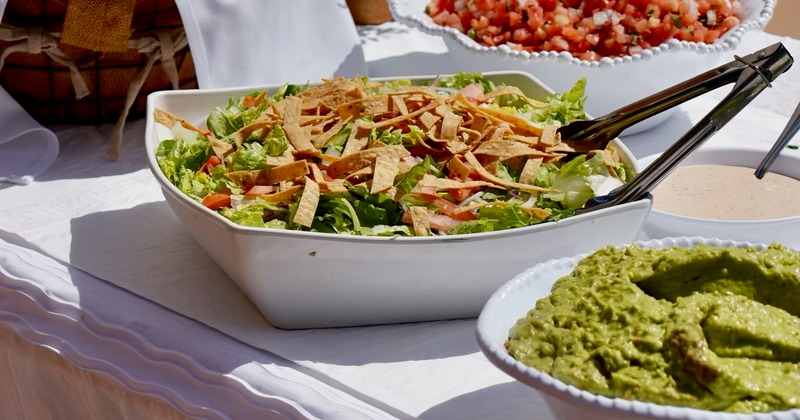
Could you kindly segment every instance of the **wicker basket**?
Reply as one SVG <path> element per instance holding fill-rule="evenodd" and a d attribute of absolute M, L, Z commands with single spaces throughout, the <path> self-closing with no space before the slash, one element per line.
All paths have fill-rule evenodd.
<path fill-rule="evenodd" d="M 145 111 L 147 94 L 155 91 L 176 88 L 197 88 L 194 67 L 177 7 L 173 0 L 59 0 L 9 0 L 0 29 L 0 54 L 5 56 L 0 69 L 0 84 L 36 119 L 43 124 L 95 124 L 109 122 L 118 122 L 118 138 L 110 140 L 109 153 L 112 158 L 117 159 L 123 122 L 127 119 L 141 118 Z M 112 3 L 129 3 L 129 26 L 110 30 L 123 30 L 122 48 L 100 48 L 71 45 L 64 42 L 70 22 L 65 24 L 69 8 L 78 3 L 85 5 L 93 2 L 101 9 Z M 88 28 L 85 22 L 78 22 L 77 27 Z"/>

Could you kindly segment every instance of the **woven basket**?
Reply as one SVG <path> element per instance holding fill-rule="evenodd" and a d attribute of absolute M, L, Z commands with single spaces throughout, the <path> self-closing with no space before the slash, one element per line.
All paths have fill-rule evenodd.
<path fill-rule="evenodd" d="M 2 33 L 0 37 L 0 54 L 7 54 L 0 70 L 0 84 L 36 119 L 43 124 L 94 124 L 117 121 L 120 138 L 111 140 L 108 153 L 116 160 L 119 149 L 122 125 L 126 119 L 140 118 L 144 115 L 147 95 L 155 91 L 176 88 L 197 88 L 197 83 L 194 68 L 177 6 L 172 0 L 59 0 L 9 0 L 2 22 Z M 104 51 L 72 45 L 62 42 L 68 8 L 74 6 L 75 2 L 84 4 L 94 2 L 101 8 L 112 2 L 134 3 L 129 28 L 121 27 L 128 39 L 118 51 Z M 166 59 L 162 61 L 165 41 L 169 45 L 174 65 L 171 81 Z M 126 99 L 131 103 L 126 110 Z"/>

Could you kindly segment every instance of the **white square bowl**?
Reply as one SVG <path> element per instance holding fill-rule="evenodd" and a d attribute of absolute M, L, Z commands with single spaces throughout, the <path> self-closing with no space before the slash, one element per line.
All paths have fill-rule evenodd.
<path fill-rule="evenodd" d="M 353 326 L 476 317 L 492 292 L 515 274 L 537 262 L 587 251 L 609 244 L 633 241 L 638 237 L 650 208 L 650 200 L 643 200 L 547 223 L 497 232 L 435 237 L 367 237 L 246 227 L 235 224 L 184 195 L 164 177 L 156 162 L 155 151 L 160 141 L 172 137 L 170 130 L 152 121 L 156 107 L 176 114 L 202 128 L 213 107 L 226 104 L 230 95 L 241 96 L 258 88 L 247 88 L 158 92 L 148 96 L 148 112 L 145 138 L 150 168 L 168 203 L 184 226 L 211 257 L 235 282 L 275 327 L 291 329 Z M 497 84 L 515 85 L 532 98 L 541 98 L 553 92 L 539 81 L 522 72 L 484 73 Z M 623 161 L 638 169 L 636 161 L 624 145 L 616 139 L 614 143 Z M 434 76 L 404 77 L 415 82 L 434 80 Z"/>

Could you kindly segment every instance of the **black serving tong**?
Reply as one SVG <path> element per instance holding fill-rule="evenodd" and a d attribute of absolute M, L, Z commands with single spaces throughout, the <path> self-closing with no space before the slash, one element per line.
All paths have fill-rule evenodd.
<path fill-rule="evenodd" d="M 686 157 L 726 124 L 779 76 L 792 66 L 793 58 L 782 44 L 778 43 L 743 57 L 734 56 L 734 60 L 597 119 L 573 122 L 559 129 L 562 140 L 578 151 L 602 149 L 626 128 L 670 108 L 729 83 L 735 83 L 730 93 L 702 119 L 645 169 L 630 181 L 607 194 L 591 199 L 577 213 L 582 213 L 615 205 L 639 200 L 648 196 L 651 190 L 659 183 Z"/>
<path fill-rule="evenodd" d="M 779 136 L 771 149 L 756 169 L 755 175 L 758 179 L 762 179 L 771 165 L 800 129 L 800 103 L 798 105 L 781 134 Z"/>

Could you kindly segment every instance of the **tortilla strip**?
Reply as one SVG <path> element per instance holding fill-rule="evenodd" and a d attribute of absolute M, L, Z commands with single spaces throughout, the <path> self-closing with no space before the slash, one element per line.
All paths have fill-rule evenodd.
<path fill-rule="evenodd" d="M 295 160 L 301 160 L 309 158 L 316 158 L 324 161 L 331 162 L 340 159 L 340 157 L 331 155 L 325 154 L 320 150 L 316 149 L 308 149 L 304 150 L 296 150 L 290 151 Z"/>
<path fill-rule="evenodd" d="M 439 117 L 427 111 L 420 115 L 418 119 L 419 124 L 420 124 L 424 131 L 428 131 L 434 128 L 436 124 L 441 117 Z"/>
<path fill-rule="evenodd" d="M 554 125 L 547 125 L 542 128 L 539 142 L 546 146 L 554 146 L 560 143 L 560 135 L 557 131 L 559 127 Z"/>
<path fill-rule="evenodd" d="M 534 104 L 536 102 L 528 97 L 516 86 L 505 85 L 503 86 L 499 86 L 489 93 L 485 94 L 485 100 L 488 101 L 493 98 L 504 95 L 513 95 L 518 97 L 522 99 L 530 104 Z"/>
<path fill-rule="evenodd" d="M 386 155 L 380 155 L 376 157 L 374 172 L 370 190 L 370 194 L 386 191 L 394 185 L 394 180 L 398 172 L 400 157 L 398 156 Z"/>
<path fill-rule="evenodd" d="M 391 95 L 391 106 L 392 104 L 391 110 L 400 113 L 401 115 L 405 115 L 409 113 L 409 111 L 405 103 L 404 99 L 400 96 L 396 95 Z"/>
<path fill-rule="evenodd" d="M 357 121 L 353 126 L 349 137 L 342 152 L 342 157 L 355 153 L 364 149 L 367 147 L 369 140 L 369 130 L 364 129 L 364 123 Z"/>
<path fill-rule="evenodd" d="M 346 176 L 344 179 L 352 183 L 356 183 L 360 181 L 368 176 L 372 176 L 374 172 L 373 166 L 366 166 L 358 170 L 354 171 Z"/>
<path fill-rule="evenodd" d="M 520 206 L 521 209 L 527 213 L 532 215 L 540 219 L 544 219 L 551 214 L 551 210 L 547 209 L 544 209 L 536 207 L 524 207 Z M 507 202 L 501 201 L 497 201 L 490 204 L 495 205 L 501 207 L 506 207 L 512 204 Z"/>
<path fill-rule="evenodd" d="M 310 163 L 309 165 L 311 174 L 314 181 L 321 185 L 325 182 L 324 176 L 318 165 L 314 163 Z"/>
<path fill-rule="evenodd" d="M 411 206 L 408 211 L 410 215 L 415 235 L 418 236 L 428 236 L 430 228 L 430 223 L 427 209 L 423 207 L 419 206 Z"/>
<path fill-rule="evenodd" d="M 367 149 L 347 155 L 327 166 L 327 175 L 333 178 L 339 178 L 349 173 L 373 164 L 379 155 L 387 155 L 396 156 L 399 158 L 410 156 L 410 152 L 402 145 L 393 145 L 389 146 Z"/>
<path fill-rule="evenodd" d="M 234 135 L 234 143 L 236 144 L 237 148 L 241 148 L 244 140 L 248 138 L 252 132 L 261 129 L 265 130 L 263 132 L 265 135 L 274 128 L 276 122 L 269 120 L 257 120 L 243 127 L 237 131 Z"/>
<path fill-rule="evenodd" d="M 332 137 L 338 133 L 346 123 L 345 121 L 339 119 L 332 127 L 315 137 L 312 141 L 314 147 L 319 149 L 323 147 L 328 141 Z"/>
<path fill-rule="evenodd" d="M 176 123 L 180 123 L 184 128 L 203 134 L 205 134 L 205 132 L 196 127 L 187 121 L 181 118 L 176 115 L 162 109 L 156 108 L 153 115 L 155 122 L 163 125 L 171 129 L 173 128 Z"/>
<path fill-rule="evenodd" d="M 330 191 L 335 193 L 342 192 L 347 192 L 348 190 L 344 184 L 345 180 L 341 179 L 333 179 L 335 180 L 328 181 L 320 184 L 321 186 Z"/>
<path fill-rule="evenodd" d="M 506 126 L 499 125 L 494 127 L 489 128 L 486 133 L 489 138 L 485 142 L 491 142 L 502 141 L 506 134 L 510 134 L 511 132 L 510 127 Z"/>
<path fill-rule="evenodd" d="M 518 142 L 527 144 L 532 146 L 536 146 L 539 142 L 539 137 L 533 136 L 525 136 L 516 134 L 512 134 L 506 137 L 509 140 L 517 141 Z"/>
<path fill-rule="evenodd" d="M 528 159 L 525 163 L 519 177 L 519 182 L 525 184 L 533 184 L 535 179 L 537 170 L 541 165 L 544 159 L 538 158 L 534 159 Z"/>
<path fill-rule="evenodd" d="M 488 172 L 471 152 L 467 152 L 463 155 L 467 161 L 479 174 L 483 179 L 508 188 L 513 188 L 533 193 L 546 192 L 558 192 L 558 190 L 550 188 L 544 188 L 532 185 L 506 181 Z"/>
<path fill-rule="evenodd" d="M 478 141 L 482 138 L 482 133 L 473 129 L 467 128 L 462 125 L 459 129 L 459 133 L 465 133 L 467 136 L 466 143 L 470 144 L 474 143 Z"/>
<path fill-rule="evenodd" d="M 471 147 L 462 141 L 458 140 L 451 140 L 446 145 L 446 149 L 453 155 L 458 155 L 463 153 L 471 149 Z"/>
<path fill-rule="evenodd" d="M 293 180 L 308 173 L 308 166 L 306 160 L 301 160 L 268 169 L 248 171 L 239 171 L 229 172 L 226 176 L 247 190 L 254 185 L 272 185 L 284 181 Z"/>
<path fill-rule="evenodd" d="M 545 151 L 549 153 L 553 153 L 553 154 L 561 152 L 574 152 L 575 150 L 569 144 L 561 142 L 553 146 L 545 148 Z"/>
<path fill-rule="evenodd" d="M 309 135 L 300 127 L 302 99 L 295 96 L 289 96 L 284 99 L 284 123 L 283 128 L 286 135 L 291 144 L 298 150 L 313 149 L 314 147 Z"/>
<path fill-rule="evenodd" d="M 487 127 L 490 127 L 492 123 L 492 119 L 485 115 L 477 114 L 473 116 L 472 122 L 470 125 L 470 129 L 480 132 L 482 137 L 486 133 Z"/>
<path fill-rule="evenodd" d="M 476 155 L 486 155 L 505 159 L 518 156 L 541 157 L 550 157 L 552 154 L 535 149 L 521 143 L 507 140 L 490 140 L 482 143 L 472 152 Z"/>
<path fill-rule="evenodd" d="M 443 100 L 441 98 L 437 98 L 427 105 L 405 115 L 402 115 L 375 123 L 376 122 L 364 124 L 364 127 L 369 129 L 377 127 L 384 127 L 394 125 L 400 122 L 408 120 L 414 118 L 443 104 Z"/>
<path fill-rule="evenodd" d="M 271 194 L 260 195 L 259 198 L 268 202 L 273 203 L 281 203 L 290 202 L 295 194 L 303 187 L 299 185 L 295 185 L 287 189 Z"/>
<path fill-rule="evenodd" d="M 305 185 L 292 222 L 309 228 L 313 222 L 316 211 L 319 201 L 320 193 L 320 189 L 318 184 L 312 180 L 306 177 L 305 180 Z"/>
<path fill-rule="evenodd" d="M 265 157 L 266 163 L 269 166 L 275 167 L 294 162 L 295 160 L 293 154 L 296 150 L 289 144 L 287 148 L 280 156 L 272 156 L 268 155 Z"/>
<path fill-rule="evenodd" d="M 505 189 L 498 185 L 484 181 L 460 181 L 447 178 L 439 178 L 429 174 L 425 174 L 423 177 L 418 183 L 421 187 L 433 187 L 439 190 L 481 187 L 488 187 L 501 189 Z"/>
<path fill-rule="evenodd" d="M 450 170 L 451 174 L 455 174 L 461 181 L 466 181 L 468 178 L 471 171 L 469 167 L 460 160 L 459 156 L 453 156 L 449 162 L 448 161 L 447 168 Z"/>
<path fill-rule="evenodd" d="M 460 116 L 451 111 L 449 111 L 443 118 L 441 126 L 440 133 L 441 138 L 450 141 L 455 140 L 458 132 L 458 128 L 460 127 L 462 120 Z"/>
<path fill-rule="evenodd" d="M 525 119 L 518 116 L 506 113 L 502 111 L 491 108 L 477 107 L 466 99 L 462 94 L 458 93 L 455 97 L 455 100 L 461 105 L 465 107 L 475 114 L 482 114 L 491 117 L 495 120 L 504 121 L 519 129 L 538 136 L 541 135 L 542 129 L 533 125 Z"/>

